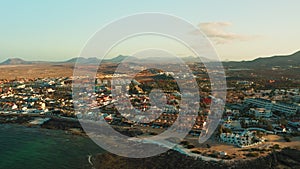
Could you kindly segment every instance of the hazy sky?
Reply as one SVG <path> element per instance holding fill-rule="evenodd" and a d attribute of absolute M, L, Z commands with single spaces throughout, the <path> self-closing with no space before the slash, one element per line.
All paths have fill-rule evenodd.
<path fill-rule="evenodd" d="M 143 1 L 139 0 L 119 1 L 100 1 L 68 0 L 28 0 L 24 1 L 20 0 L 0 0 L 0 62 L 11 57 L 19 57 L 28 60 L 65 60 L 79 55 L 80 51 L 90 36 L 106 24 L 121 17 L 137 13 L 146 12 L 162 12 L 178 16 L 185 19 L 200 28 L 212 40 L 219 55 L 222 60 L 248 60 L 263 56 L 271 56 L 275 54 L 289 54 L 299 50 L 300 38 L 300 24 L 299 20 L 300 12 L 299 8 L 300 4 L 300 0 L 228 0 L 224 1 L 210 0 L 191 0 L 187 1 L 175 0 L 162 0 Z M 119 51 L 123 54 L 127 54 L 126 51 Z"/>

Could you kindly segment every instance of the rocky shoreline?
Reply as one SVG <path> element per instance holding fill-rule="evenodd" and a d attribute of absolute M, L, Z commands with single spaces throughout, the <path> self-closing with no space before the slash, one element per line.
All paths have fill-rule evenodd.
<path fill-rule="evenodd" d="M 134 159 L 122 157 L 108 153 L 100 154 L 93 158 L 93 164 L 96 169 L 117 169 L 121 168 L 136 169 L 163 169 L 176 168 L 185 169 L 202 168 L 225 169 L 241 169 L 239 168 L 248 169 L 254 169 L 252 168 L 261 169 L 279 169 L 284 168 L 299 169 L 300 167 L 300 151 L 295 149 L 286 148 L 280 151 L 274 151 L 266 157 L 260 157 L 256 159 L 250 160 L 242 160 L 231 162 L 224 161 L 218 162 L 203 161 L 199 159 L 195 159 L 191 157 L 184 155 L 172 150 L 157 156 L 143 159 Z"/>
<path fill-rule="evenodd" d="M 47 129 L 62 130 L 66 131 L 68 133 L 74 134 L 76 135 L 87 136 L 82 127 L 79 121 L 75 118 L 56 117 L 52 116 L 53 117 L 47 117 L 43 115 L 35 115 L 5 114 L 1 114 L 0 117 L 0 124 L 16 124 L 23 125 L 29 127 L 39 127 Z M 144 133 L 140 130 L 136 128 L 131 129 L 119 127 L 117 126 L 112 126 L 114 129 L 121 133 L 130 137 L 136 136 L 141 134 Z M 30 122 L 37 118 L 48 118 L 50 119 L 40 125 L 30 124 Z"/>

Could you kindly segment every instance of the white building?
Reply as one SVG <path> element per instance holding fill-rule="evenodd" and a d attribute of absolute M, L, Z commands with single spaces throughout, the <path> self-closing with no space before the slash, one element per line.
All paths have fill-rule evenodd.
<path fill-rule="evenodd" d="M 235 145 L 240 147 L 249 146 L 253 144 L 253 139 L 254 137 L 252 133 L 248 131 L 245 131 L 240 134 L 228 133 L 221 133 L 220 136 L 221 141 L 227 143 Z"/>
<path fill-rule="evenodd" d="M 272 117 L 272 113 L 271 110 L 268 110 L 264 108 L 251 108 L 249 111 L 250 114 L 254 114 L 256 118 L 268 118 Z"/>

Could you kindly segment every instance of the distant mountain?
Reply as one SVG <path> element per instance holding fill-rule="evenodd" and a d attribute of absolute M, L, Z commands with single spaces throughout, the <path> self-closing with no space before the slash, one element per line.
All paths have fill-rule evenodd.
<path fill-rule="evenodd" d="M 75 57 L 77 58 L 73 58 L 68 60 L 64 62 L 61 63 L 72 63 L 76 64 L 74 63 L 81 64 L 96 64 L 100 62 L 100 58 L 94 57 L 89 58 L 79 57 Z M 118 63 L 131 56 L 126 56 L 120 55 L 114 58 L 108 59 L 103 59 L 102 62 L 107 63 Z"/>
<path fill-rule="evenodd" d="M 11 58 L 4 61 L 5 62 L 0 63 L 0 65 L 17 65 L 28 64 L 32 64 L 32 62 L 23 60 L 24 59 L 16 58 Z"/>
<path fill-rule="evenodd" d="M 133 59 L 135 58 L 131 56 L 127 56 L 119 55 L 119 56 L 109 59 L 104 59 L 103 62 L 108 63 L 108 62 L 113 63 L 119 63 L 126 59 Z"/>
<path fill-rule="evenodd" d="M 282 67 L 299 67 L 300 65 L 300 51 L 296 52 L 296 53 L 289 55 L 276 56 L 270 57 L 258 58 L 251 61 L 246 61 L 236 62 L 230 61 L 232 62 L 223 62 L 223 64 L 225 67 L 238 68 L 252 68 L 261 67 L 270 68 L 275 66 Z"/>
<path fill-rule="evenodd" d="M 138 58 L 133 56 L 129 56 L 119 55 L 119 56 L 112 58 L 108 59 L 104 59 L 100 62 L 105 63 L 119 63 L 125 60 L 126 60 L 126 62 L 147 63 L 156 62 L 166 63 L 170 62 L 171 63 L 175 61 L 174 58 L 168 57 L 144 57 Z M 92 64 L 99 63 L 100 59 L 96 58 L 97 57 L 89 58 L 79 57 L 77 58 L 73 58 L 64 62 L 65 63 L 77 63 L 75 62 L 82 64 Z M 190 57 L 185 57 L 181 58 L 183 61 L 188 62 L 200 62 L 199 58 L 197 58 L 192 56 L 188 56 Z M 206 59 L 208 58 L 201 57 L 201 60 L 204 62 L 209 62 L 212 60 Z"/>
<path fill-rule="evenodd" d="M 258 58 L 251 61 L 235 61 L 223 62 L 224 67 L 231 68 L 250 68 L 248 69 L 260 67 L 270 68 L 275 66 L 282 67 L 300 67 L 300 51 L 297 52 L 290 55 L 274 56 L 272 57 Z M 1 65 L 14 65 L 35 64 L 73 64 L 77 63 L 82 64 L 95 64 L 99 63 L 100 59 L 96 57 L 87 58 L 81 57 L 76 57 L 63 62 L 57 62 L 35 61 L 26 61 L 22 59 L 18 58 L 12 58 L 8 59 L 0 64 Z M 162 63 L 172 63 L 173 59 L 169 57 L 161 57 L 151 58 L 147 57 L 143 58 L 138 58 L 131 56 L 120 55 L 114 58 L 106 59 L 102 60 L 102 63 L 119 63 L 125 60 L 129 62 L 144 62 L 159 61 Z M 181 58 L 184 62 L 200 62 L 199 58 L 189 56 Z M 204 62 L 213 62 L 215 61 L 202 57 L 200 58 Z"/>
<path fill-rule="evenodd" d="M 74 58 L 73 58 L 66 61 L 64 62 L 60 62 L 63 63 L 69 63 L 76 64 L 74 63 L 85 64 L 95 64 L 99 62 L 99 59 L 95 57 L 88 58 L 80 57 L 76 58 L 78 57 Z"/>
<path fill-rule="evenodd" d="M 199 57 L 201 58 L 197 57 L 189 56 L 187 57 L 183 57 L 182 60 L 186 62 L 211 62 L 213 61 L 205 57 Z"/>

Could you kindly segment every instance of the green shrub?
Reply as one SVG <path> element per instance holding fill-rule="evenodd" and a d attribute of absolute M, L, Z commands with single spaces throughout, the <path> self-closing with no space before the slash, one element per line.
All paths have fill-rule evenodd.
<path fill-rule="evenodd" d="M 285 136 L 284 139 L 286 142 L 291 142 L 291 139 L 289 137 Z"/>
<path fill-rule="evenodd" d="M 201 154 L 201 152 L 197 150 L 194 150 L 190 152 L 193 152 L 191 153 L 197 154 Z"/>
<path fill-rule="evenodd" d="M 180 144 L 184 145 L 188 145 L 188 141 L 181 141 Z"/>
<path fill-rule="evenodd" d="M 245 154 L 245 156 L 250 157 L 258 157 L 259 155 L 259 153 L 254 152 L 250 152 L 252 153 Z"/>
<path fill-rule="evenodd" d="M 280 146 L 277 144 L 276 143 L 273 147 L 273 149 L 280 149 Z"/>
<path fill-rule="evenodd" d="M 186 148 L 190 149 L 195 148 L 195 146 L 190 144 L 186 146 L 188 147 Z"/>
<path fill-rule="evenodd" d="M 214 158 L 218 158 L 218 155 L 214 153 L 212 154 L 207 155 Z"/>

